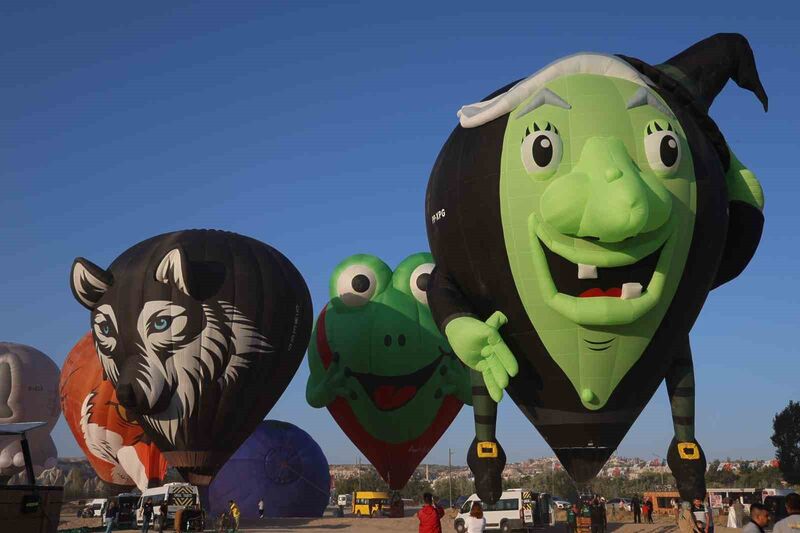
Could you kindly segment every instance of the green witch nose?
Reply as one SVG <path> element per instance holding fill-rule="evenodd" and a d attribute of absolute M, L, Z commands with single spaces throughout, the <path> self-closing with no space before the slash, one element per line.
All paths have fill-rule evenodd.
<path fill-rule="evenodd" d="M 544 220 L 564 235 L 595 238 L 602 242 L 613 243 L 635 236 L 644 231 L 652 231 L 667 221 L 671 206 L 670 197 L 659 183 L 646 181 L 637 165 L 631 158 L 623 142 L 615 137 L 592 137 L 585 142 L 579 160 L 570 173 L 555 179 L 546 189 L 540 200 L 540 209 Z M 653 187 L 661 189 L 658 195 Z"/>

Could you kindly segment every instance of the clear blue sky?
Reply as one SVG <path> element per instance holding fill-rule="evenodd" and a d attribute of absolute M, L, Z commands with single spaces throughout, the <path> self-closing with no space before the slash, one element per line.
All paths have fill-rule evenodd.
<path fill-rule="evenodd" d="M 800 244 L 798 237 L 798 158 L 800 23 L 797 8 L 764 1 L 731 8 L 729 2 L 530 2 L 509 8 L 507 2 L 118 2 L 40 3 L 5 1 L 0 6 L 0 225 L 2 229 L 0 339 L 37 346 L 61 364 L 70 348 L 88 328 L 88 313 L 72 299 L 67 280 L 72 259 L 80 254 L 105 267 L 131 244 L 165 231 L 202 227 L 232 230 L 270 243 L 285 253 L 303 273 L 311 290 L 316 314 L 327 299 L 328 275 L 338 261 L 356 252 L 375 253 L 393 266 L 408 254 L 427 248 L 423 213 L 424 191 L 434 159 L 456 121 L 455 110 L 559 57 L 579 51 L 623 53 L 655 63 L 718 31 L 738 31 L 750 38 L 771 108 L 765 115 L 755 97 L 730 83 L 711 111 L 741 160 L 755 171 L 765 188 L 767 221 L 760 249 L 744 275 L 711 295 L 692 334 L 698 386 L 698 436 L 710 457 L 772 457 L 771 419 L 790 399 L 799 400 L 798 327 Z M 303 400 L 308 371 L 305 362 L 269 417 L 292 421 L 323 442 L 330 462 L 354 462 L 358 453 L 325 411 L 312 409 Z M 662 386 L 619 448 L 620 455 L 664 455 L 672 435 L 668 402 Z M 509 400 L 501 403 L 499 437 L 512 461 L 550 453 L 543 440 Z M 464 409 L 427 460 L 446 463 L 448 446 L 458 451 L 453 460 L 461 464 L 472 435 L 471 414 Z M 61 455 L 75 455 L 79 450 L 62 419 L 54 433 Z"/>

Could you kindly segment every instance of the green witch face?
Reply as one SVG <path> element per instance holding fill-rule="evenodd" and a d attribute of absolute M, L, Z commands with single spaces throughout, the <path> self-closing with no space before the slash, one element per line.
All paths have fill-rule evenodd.
<path fill-rule="evenodd" d="M 577 73 L 551 81 L 511 112 L 505 134 L 501 162 L 501 212 L 505 241 L 514 280 L 527 313 L 549 353 L 567 375 L 587 408 L 600 409 L 648 344 L 672 300 L 683 271 L 692 236 L 695 208 L 695 179 L 691 155 L 683 130 L 665 103 L 648 88 L 624 79 Z"/>

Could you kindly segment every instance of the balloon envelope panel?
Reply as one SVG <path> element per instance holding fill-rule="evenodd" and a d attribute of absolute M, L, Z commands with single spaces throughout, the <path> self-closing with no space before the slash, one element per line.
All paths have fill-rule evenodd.
<path fill-rule="evenodd" d="M 62 407 L 66 421 L 76 440 L 100 479 L 108 483 L 124 486 L 136 486 L 142 490 L 163 480 L 167 466 L 166 461 L 156 446 L 144 436 L 142 428 L 127 416 L 125 409 L 120 406 L 113 387 L 109 381 L 103 379 L 102 367 L 98 358 L 91 333 L 87 333 L 73 348 L 65 361 L 59 386 Z"/>
<path fill-rule="evenodd" d="M 58 401 L 58 367 L 47 355 L 29 346 L 7 342 L 0 342 L 0 424 L 37 421 L 44 421 L 47 425 L 27 433 L 27 437 L 31 451 L 32 459 L 37 470 L 54 465 L 57 454 L 50 434 L 60 414 L 60 407 Z M 0 437 L 0 476 L 4 477 L 13 475 L 23 470 L 24 463 L 18 437 Z"/>
<path fill-rule="evenodd" d="M 290 261 L 277 250 L 257 240 L 228 232 L 209 230 L 185 230 L 157 236 L 134 245 L 118 257 L 106 271 L 83 258 L 76 259 L 71 276 L 73 294 L 79 302 L 90 310 L 93 333 L 106 374 L 114 386 L 121 404 L 132 413 L 169 461 L 191 482 L 204 487 L 274 405 L 294 375 L 307 347 L 312 318 L 310 295 L 302 277 Z"/>
<path fill-rule="evenodd" d="M 243 518 L 258 518 L 257 505 L 260 498 L 264 501 L 265 517 L 321 517 L 328 503 L 330 494 L 330 478 L 328 461 L 320 447 L 305 431 L 289 423 L 277 421 L 263 421 L 222 468 L 209 488 L 211 508 L 214 515 L 227 511 L 229 499 L 238 503 Z"/>

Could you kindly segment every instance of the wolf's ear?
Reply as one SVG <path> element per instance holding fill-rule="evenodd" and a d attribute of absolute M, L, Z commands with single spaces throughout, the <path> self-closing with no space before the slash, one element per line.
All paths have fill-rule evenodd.
<path fill-rule="evenodd" d="M 71 289 L 76 300 L 88 309 L 92 310 L 98 302 L 112 284 L 113 282 L 113 277 L 110 273 L 84 258 L 78 257 L 73 263 L 71 271 L 70 281 Z"/>
<path fill-rule="evenodd" d="M 181 248 L 177 247 L 166 253 L 160 262 L 155 272 L 155 280 L 166 284 L 171 284 L 185 294 L 191 297 L 189 289 L 190 285 L 189 264 L 184 252 Z"/>

